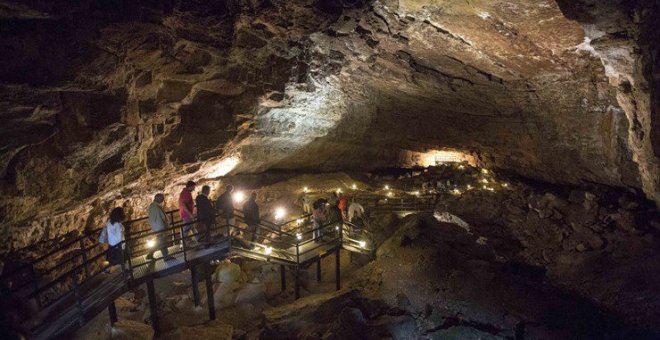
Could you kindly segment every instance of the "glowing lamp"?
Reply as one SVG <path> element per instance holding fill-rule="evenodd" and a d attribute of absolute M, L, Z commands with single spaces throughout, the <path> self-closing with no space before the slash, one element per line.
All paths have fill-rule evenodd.
<path fill-rule="evenodd" d="M 388 197 L 392 197 L 393 195 L 393 193 L 392 192 L 388 192 L 387 195 Z"/>
<path fill-rule="evenodd" d="M 154 247 L 156 242 L 155 241 L 154 239 L 149 239 L 148 241 L 147 239 L 146 245 L 148 248 L 152 248 Z"/>
<path fill-rule="evenodd" d="M 339 226 L 337 226 L 336 225 L 335 230 L 339 230 Z"/>
<path fill-rule="evenodd" d="M 358 188 L 357 187 L 356 184 L 352 184 L 351 188 L 354 190 Z"/>
<path fill-rule="evenodd" d="M 481 169 L 481 173 L 486 174 L 487 174 L 490 172 L 486 169 Z"/>
<path fill-rule="evenodd" d="M 460 195 L 461 193 L 461 191 L 457 189 L 453 189 L 452 192 L 452 194 L 456 195 Z"/>
<path fill-rule="evenodd" d="M 489 183 L 489 181 L 488 180 L 484 178 L 484 179 L 481 180 L 482 183 Z"/>
<path fill-rule="evenodd" d="M 273 254 L 272 253 L 272 249 L 273 251 L 272 247 L 268 246 L 264 247 L 264 254 L 267 255 Z"/>
<path fill-rule="evenodd" d="M 474 188 L 472 186 L 468 184 L 467 187 L 468 190 L 470 190 Z"/>
<path fill-rule="evenodd" d="M 464 165 L 460 165 L 457 167 L 461 170 L 465 169 L 465 166 Z"/>
<path fill-rule="evenodd" d="M 275 219 L 280 220 L 284 218 L 286 214 L 286 212 L 284 208 L 280 207 L 277 207 L 274 214 Z"/>
<path fill-rule="evenodd" d="M 390 186 L 389 185 L 385 185 L 384 188 L 385 190 L 389 190 L 390 188 Z"/>
<path fill-rule="evenodd" d="M 301 233 L 297 233 L 296 236 L 297 240 L 302 240 L 302 235 Z"/>
<path fill-rule="evenodd" d="M 241 191 L 237 191 L 232 194 L 232 198 L 235 203 L 240 203 L 244 201 L 245 199 L 245 194 Z"/>
<path fill-rule="evenodd" d="M 304 192 L 307 193 L 309 189 L 308 188 L 306 185 L 303 189 Z"/>
<path fill-rule="evenodd" d="M 340 189 L 339 187 L 336 191 L 337 193 L 341 193 L 342 191 L 341 187 Z"/>
<path fill-rule="evenodd" d="M 509 186 L 509 184 L 508 183 L 504 183 L 503 182 L 502 187 L 508 188 Z"/>
<path fill-rule="evenodd" d="M 420 192 L 418 191 L 414 191 L 413 194 L 417 196 L 421 195 L 420 194 Z"/>
<path fill-rule="evenodd" d="M 361 248 L 365 248 L 366 246 L 366 242 L 362 240 L 363 241 L 359 241 L 358 243 Z"/>

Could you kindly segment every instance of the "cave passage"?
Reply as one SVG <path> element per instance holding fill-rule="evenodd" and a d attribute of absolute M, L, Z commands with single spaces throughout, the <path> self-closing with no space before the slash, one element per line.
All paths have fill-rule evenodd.
<path fill-rule="evenodd" d="M 0 267 L 0 338 L 214 338 L 443 339 L 447 338 L 540 339 L 660 338 L 660 250 L 660 144 L 659 127 L 660 3 L 656 0 L 466 0 L 184 0 L 170 1 L 86 0 L 74 1 L 0 0 Z"/>

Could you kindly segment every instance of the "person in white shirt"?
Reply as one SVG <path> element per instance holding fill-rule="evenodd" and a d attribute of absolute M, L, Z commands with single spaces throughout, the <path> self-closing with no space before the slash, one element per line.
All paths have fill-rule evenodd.
<path fill-rule="evenodd" d="M 363 217 L 364 215 L 364 207 L 360 204 L 353 200 L 349 206 L 348 211 L 348 222 L 352 222 L 354 217 Z"/>
<path fill-rule="evenodd" d="M 116 207 L 111 211 L 109 219 L 106 225 L 107 237 L 107 242 L 110 246 L 106 254 L 106 258 L 110 265 L 114 265 L 122 263 L 123 258 L 124 240 L 124 227 L 122 223 L 125 219 L 125 215 L 124 210 L 120 207 Z"/>
<path fill-rule="evenodd" d="M 169 223 L 162 205 L 164 201 L 164 194 L 158 192 L 154 198 L 148 209 L 148 221 L 153 232 L 160 232 L 169 228 Z M 175 259 L 169 255 L 167 244 L 165 240 L 164 233 L 159 233 L 154 236 L 156 242 L 152 250 L 147 254 L 146 258 L 149 260 L 153 260 L 154 252 L 160 249 L 162 255 L 166 261 Z"/>

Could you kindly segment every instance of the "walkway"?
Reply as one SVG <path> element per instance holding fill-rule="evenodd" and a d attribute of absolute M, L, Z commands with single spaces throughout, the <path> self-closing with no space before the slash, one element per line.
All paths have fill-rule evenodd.
<path fill-rule="evenodd" d="M 299 271 L 317 263 L 317 276 L 320 280 L 320 259 L 334 253 L 336 257 L 336 288 L 340 290 L 339 249 L 360 253 L 371 254 L 374 249 L 370 242 L 371 237 L 366 230 L 359 230 L 349 223 L 330 223 L 312 230 L 309 214 L 281 224 L 263 220 L 256 233 L 255 242 L 250 241 L 255 234 L 246 228 L 241 211 L 235 213 L 236 222 L 231 226 L 219 215 L 207 228 L 198 221 L 186 224 L 175 218 L 175 211 L 168 212 L 172 228 L 158 232 L 150 231 L 146 217 L 126 222 L 125 226 L 130 230 L 126 241 L 122 242 L 126 257 L 120 269 L 113 272 L 105 260 L 105 246 L 97 242 L 99 229 L 67 242 L 37 259 L 3 276 L 1 282 L 9 300 L 28 309 L 24 318 L 16 323 L 28 338 L 49 339 L 75 331 L 102 311 L 108 308 L 112 324 L 118 320 L 114 301 L 124 293 L 146 283 L 151 310 L 151 322 L 155 331 L 159 332 L 159 326 L 153 280 L 190 269 L 195 303 L 199 306 L 198 280 L 203 279 L 207 285 L 209 318 L 214 320 L 215 314 L 210 261 L 241 257 L 280 264 L 282 290 L 286 289 L 286 270 L 295 271 L 295 298 L 300 296 Z M 378 212 L 424 211 L 432 209 L 432 200 L 413 196 L 405 199 L 384 201 L 372 196 L 365 208 Z M 147 253 L 157 247 L 158 239 L 166 245 L 172 258 L 166 261 L 158 250 L 154 260 L 146 260 Z M 183 229 L 191 224 L 198 230 L 183 237 Z M 320 232 L 321 238 L 313 240 L 314 231 Z"/>

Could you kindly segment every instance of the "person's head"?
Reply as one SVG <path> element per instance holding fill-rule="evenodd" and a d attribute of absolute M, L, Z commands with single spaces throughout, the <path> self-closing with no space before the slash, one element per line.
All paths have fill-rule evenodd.
<path fill-rule="evenodd" d="M 154 201 L 158 203 L 158 204 L 162 204 L 163 203 L 165 198 L 163 193 L 157 193 L 154 197 Z"/>
<path fill-rule="evenodd" d="M 256 192 L 252 192 L 249 199 L 251 200 L 249 201 L 256 201 L 257 197 L 257 193 Z"/>
<path fill-rule="evenodd" d="M 188 181 L 186 184 L 186 189 L 190 190 L 190 191 L 194 190 L 195 186 L 195 182 L 193 181 Z"/>
<path fill-rule="evenodd" d="M 125 214 L 123 208 L 119 207 L 116 207 L 111 211 L 109 220 L 111 224 L 123 222 L 125 218 Z"/>
<path fill-rule="evenodd" d="M 205 184 L 202 188 L 201 193 L 206 196 L 208 196 L 210 193 L 210 186 L 206 185 Z"/>
<path fill-rule="evenodd" d="M 232 193 L 234 189 L 233 185 L 230 184 L 226 186 L 226 191 L 231 193 L 231 191 Z"/>
<path fill-rule="evenodd" d="M 334 198 L 338 198 L 338 196 L 337 192 L 333 192 L 332 195 Z"/>

